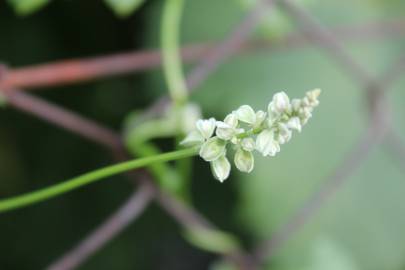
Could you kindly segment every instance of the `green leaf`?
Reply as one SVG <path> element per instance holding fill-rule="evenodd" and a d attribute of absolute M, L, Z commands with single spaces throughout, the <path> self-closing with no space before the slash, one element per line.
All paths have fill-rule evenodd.
<path fill-rule="evenodd" d="M 16 13 L 20 15 L 27 15 L 33 13 L 37 11 L 46 5 L 51 1 L 49 0 L 8 0 L 8 1 L 13 7 Z"/>
<path fill-rule="evenodd" d="M 107 5 L 115 12 L 117 16 L 124 17 L 126 17 L 130 15 L 146 1 L 144 0 L 104 0 Z"/>

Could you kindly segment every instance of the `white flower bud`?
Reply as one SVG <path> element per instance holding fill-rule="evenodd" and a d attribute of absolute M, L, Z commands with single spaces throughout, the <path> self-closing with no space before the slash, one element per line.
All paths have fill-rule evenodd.
<path fill-rule="evenodd" d="M 226 155 L 222 155 L 217 159 L 215 160 L 210 163 L 212 172 L 215 178 L 221 182 L 222 182 L 228 178 L 230 173 L 231 167 L 231 166 L 228 160 L 225 156 Z"/>
<path fill-rule="evenodd" d="M 298 113 L 303 125 L 308 121 L 308 119 L 312 117 L 312 108 L 310 107 L 304 107 L 300 109 Z"/>
<path fill-rule="evenodd" d="M 306 96 L 310 102 L 310 103 L 312 107 L 315 107 L 320 104 L 319 103 L 318 98 L 321 93 L 321 90 L 319 89 L 313 89 L 315 90 L 309 91 L 306 94 Z"/>
<path fill-rule="evenodd" d="M 211 119 L 205 120 L 201 119 L 196 122 L 196 126 L 197 128 L 201 133 L 205 139 L 209 139 L 213 134 L 215 129 L 216 124 L 216 120 L 213 118 L 209 118 Z"/>
<path fill-rule="evenodd" d="M 232 113 L 230 114 L 229 114 L 225 117 L 224 122 L 225 123 L 234 128 L 236 128 L 238 124 L 238 120 L 237 116 L 233 113 Z"/>
<path fill-rule="evenodd" d="M 256 115 L 254 111 L 251 107 L 247 105 L 244 105 L 240 107 L 239 108 L 235 113 L 238 119 L 239 120 L 246 123 L 250 124 L 254 124 L 256 120 Z"/>
<path fill-rule="evenodd" d="M 208 161 L 212 161 L 217 159 L 222 155 L 225 153 L 226 142 L 217 137 L 213 137 L 209 139 L 201 146 L 201 148 L 199 154 L 204 160 Z"/>
<path fill-rule="evenodd" d="M 246 138 L 242 139 L 241 143 L 241 147 L 245 150 L 248 151 L 253 151 L 255 148 L 255 142 L 253 138 L 247 137 L 249 138 Z"/>
<path fill-rule="evenodd" d="M 188 147 L 200 145 L 203 143 L 204 143 L 205 139 L 200 132 L 199 132 L 195 130 L 189 133 L 184 140 L 181 141 L 180 144 Z"/>
<path fill-rule="evenodd" d="M 254 166 L 254 158 L 252 153 L 248 151 L 246 151 L 242 149 L 238 149 L 235 154 L 234 161 L 236 166 L 240 171 L 249 173 L 253 170 Z"/>
<path fill-rule="evenodd" d="M 265 120 L 267 124 L 267 125 L 269 128 L 273 126 L 274 122 L 275 124 L 276 122 L 277 121 L 279 117 L 273 113 L 269 113 L 267 119 Z"/>
<path fill-rule="evenodd" d="M 293 111 L 298 112 L 301 107 L 301 100 L 299 99 L 294 99 L 291 101 L 292 109 Z"/>
<path fill-rule="evenodd" d="M 264 111 L 260 110 L 256 112 L 256 120 L 254 124 L 254 127 L 258 127 L 263 123 L 266 118 L 267 114 Z"/>
<path fill-rule="evenodd" d="M 226 123 L 218 121 L 217 121 L 216 125 L 217 127 L 216 131 L 216 135 L 220 138 L 224 140 L 229 140 L 233 138 L 236 132 L 234 128 Z"/>
<path fill-rule="evenodd" d="M 309 107 L 310 106 L 310 102 L 308 98 L 309 97 L 304 97 L 301 101 L 302 106 L 305 107 Z"/>
<path fill-rule="evenodd" d="M 301 128 L 302 128 L 300 120 L 298 117 L 293 117 L 288 121 L 287 126 L 288 128 L 298 130 L 296 131 L 301 132 Z"/>
<path fill-rule="evenodd" d="M 276 93 L 273 97 L 273 99 L 272 104 L 273 102 L 272 110 L 275 110 L 275 112 L 280 113 L 280 114 L 285 112 L 286 111 L 290 108 L 290 103 L 289 98 L 286 94 L 285 92 L 278 92 L 280 93 Z"/>
<path fill-rule="evenodd" d="M 267 129 L 263 131 L 257 136 L 256 143 L 256 149 L 264 155 L 262 156 L 274 156 L 278 151 L 279 153 L 280 149 L 278 142 L 274 139 L 274 135 L 273 131 Z"/>

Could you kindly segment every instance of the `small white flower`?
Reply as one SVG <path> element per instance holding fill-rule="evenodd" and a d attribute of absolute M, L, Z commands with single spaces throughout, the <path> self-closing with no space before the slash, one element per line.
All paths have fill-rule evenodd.
<path fill-rule="evenodd" d="M 216 131 L 216 135 L 220 138 L 224 140 L 231 140 L 234 136 L 236 132 L 235 128 L 234 128 L 226 123 L 225 122 L 217 121 L 216 125 L 217 127 Z"/>
<path fill-rule="evenodd" d="M 311 106 L 314 107 L 318 106 L 319 104 L 318 98 L 321 92 L 321 90 L 319 89 L 315 89 L 311 91 L 309 91 L 306 93 L 306 97 L 307 97 L 309 101 Z"/>
<path fill-rule="evenodd" d="M 239 120 L 246 123 L 253 125 L 255 123 L 256 119 L 256 115 L 254 111 L 251 107 L 247 105 L 242 105 L 244 106 L 239 107 L 237 111 L 235 113 L 238 119 Z"/>
<path fill-rule="evenodd" d="M 249 173 L 253 170 L 254 166 L 254 158 L 252 153 L 248 151 L 246 151 L 242 149 L 238 149 L 235 154 L 234 161 L 236 166 L 240 171 Z"/>
<path fill-rule="evenodd" d="M 301 124 L 300 119 L 297 117 L 293 117 L 287 122 L 287 126 L 288 128 L 298 130 L 296 131 L 301 132 L 302 127 Z"/>
<path fill-rule="evenodd" d="M 224 140 L 230 140 L 237 134 L 241 132 L 244 132 L 244 130 L 237 129 L 238 124 L 238 120 L 235 114 L 231 113 L 225 117 L 224 121 L 217 121 L 216 124 L 217 128 L 216 131 L 216 135 L 220 138 Z"/>
<path fill-rule="evenodd" d="M 213 161 L 217 159 L 222 155 L 224 155 L 224 154 L 226 150 L 226 142 L 217 137 L 213 137 L 209 139 L 201 146 L 201 148 L 199 154 L 204 160 L 209 161 Z"/>
<path fill-rule="evenodd" d="M 253 138 L 247 137 L 249 138 L 245 138 L 241 140 L 241 146 L 244 150 L 249 151 L 253 151 L 255 148 L 255 142 Z"/>
<path fill-rule="evenodd" d="M 285 112 L 289 109 L 290 105 L 290 103 L 289 98 L 285 92 L 279 92 L 274 95 L 273 98 L 271 109 L 274 112 L 281 114 Z"/>
<path fill-rule="evenodd" d="M 308 119 L 312 117 L 312 107 L 302 107 L 298 112 L 298 114 L 303 123 L 301 124 L 305 124 L 306 123 Z"/>
<path fill-rule="evenodd" d="M 267 129 L 263 131 L 257 136 L 256 143 L 256 150 L 257 150 L 262 153 L 263 156 L 275 156 L 276 153 L 280 151 L 280 147 L 278 143 L 274 138 L 274 134 L 272 130 Z"/>
<path fill-rule="evenodd" d="M 222 155 L 217 159 L 215 160 L 210 163 L 212 172 L 215 178 L 221 182 L 222 182 L 228 178 L 230 173 L 231 167 L 230 163 L 226 157 L 224 156 L 226 155 Z"/>
<path fill-rule="evenodd" d="M 211 118 L 207 120 L 201 119 L 196 122 L 196 126 L 197 128 L 201 133 L 205 139 L 209 139 L 213 134 L 215 129 L 216 124 L 216 120 L 213 118 Z"/>
<path fill-rule="evenodd" d="M 301 101 L 301 106 L 304 107 L 310 107 L 310 102 L 308 98 L 309 97 L 304 97 Z"/>
<path fill-rule="evenodd" d="M 205 139 L 199 131 L 194 130 L 190 132 L 189 133 L 185 139 L 180 142 L 181 145 L 189 147 L 194 146 L 200 145 L 204 143 Z"/>
<path fill-rule="evenodd" d="M 232 113 L 230 114 L 229 114 L 225 117 L 224 122 L 225 123 L 234 128 L 236 128 L 238 125 L 238 120 L 237 116 L 233 113 Z"/>
<path fill-rule="evenodd" d="M 291 139 L 292 135 L 292 131 L 289 129 L 287 125 L 283 123 L 279 123 L 278 128 L 278 136 L 277 141 L 278 139 L 279 144 L 283 144 L 287 142 Z"/>

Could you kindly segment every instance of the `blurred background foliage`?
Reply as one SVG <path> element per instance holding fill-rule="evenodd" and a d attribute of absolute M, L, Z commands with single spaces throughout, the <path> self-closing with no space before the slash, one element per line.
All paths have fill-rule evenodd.
<path fill-rule="evenodd" d="M 213 179 L 206 164 L 197 160 L 194 164 L 193 191 L 194 203 L 200 211 L 221 228 L 237 233 L 248 246 L 272 235 L 337 166 L 367 126 L 368 115 L 360 84 L 352 80 L 336 62 L 318 47 L 304 46 L 297 48 L 250 51 L 234 57 L 215 72 L 192 97 L 203 109 L 205 116 L 221 118 L 241 104 L 249 104 L 257 109 L 264 108 L 275 92 L 283 90 L 293 97 L 301 97 L 307 89 L 322 87 L 321 105 L 303 133 L 294 137 L 278 156 L 272 159 L 256 157 L 256 170 L 250 175 L 234 173 L 223 186 Z M 395 270 L 405 269 L 405 177 L 398 164 L 383 146 L 377 146 L 344 187 L 276 256 L 266 268 L 274 270 Z M 117 0 L 93 1 L 55 0 L 10 0 L 0 3 L 0 60 L 12 67 L 17 67 L 75 57 L 88 57 L 137 49 L 158 48 L 160 19 L 163 1 Z M 0 219 L 0 269 L 41 269 L 76 243 L 124 201 L 131 191 L 131 184 L 119 176 L 45 203 L 2 215 Z M 0 196 L 4 197 L 29 191 L 111 163 L 109 153 L 90 142 L 11 109 L 1 109 L 0 117 Z M 81 269 L 223 269 L 214 256 L 193 248 L 184 240 L 177 224 L 154 205 L 146 211 L 140 219 L 83 265 Z M 106 79 L 36 92 L 40 96 L 120 130 L 124 117 L 132 111 L 145 108 L 166 91 L 161 69 L 155 71 Z M 187 1 L 181 31 L 183 44 L 221 40 L 244 15 L 256 0 L 205 0 L 201 1 Z M 331 1 L 303 0 L 302 4 L 326 25 L 331 27 L 389 20 L 404 16 L 405 2 L 400 0 Z M 378 76 L 403 53 L 405 39 L 399 36 L 388 40 L 343 42 L 352 55 L 373 74 Z M 280 10 L 272 9 L 254 35 L 276 41 L 296 29 L 296 25 Z M 396 127 L 403 135 L 405 108 L 404 80 L 399 80 L 389 94 Z"/>

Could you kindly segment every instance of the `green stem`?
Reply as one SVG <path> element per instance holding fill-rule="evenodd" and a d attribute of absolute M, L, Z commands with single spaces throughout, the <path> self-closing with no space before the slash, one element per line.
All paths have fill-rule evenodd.
<path fill-rule="evenodd" d="M 179 193 L 185 201 L 191 202 L 191 185 L 192 163 L 192 159 L 190 158 L 184 158 L 186 159 L 177 160 L 175 163 L 175 167 L 180 177 L 180 184 Z M 179 146 L 181 141 L 179 137 L 175 140 L 177 146 Z"/>
<path fill-rule="evenodd" d="M 161 36 L 163 59 L 164 72 L 172 100 L 177 104 L 183 104 L 187 99 L 187 89 L 182 69 L 181 59 L 179 49 L 179 32 L 181 19 L 181 15 L 184 3 L 184 0 L 166 0 L 163 12 L 161 30 Z"/>
<path fill-rule="evenodd" d="M 257 127 L 259 128 L 251 129 L 243 133 L 237 135 L 236 137 L 240 139 L 241 139 L 252 136 L 252 135 L 256 135 L 263 131 L 266 128 L 262 127 Z"/>
<path fill-rule="evenodd" d="M 196 155 L 197 151 L 194 147 L 188 149 L 175 151 L 162 154 L 120 163 L 93 171 L 58 184 L 39 190 L 6 199 L 0 200 L 0 213 L 14 209 L 19 208 L 46 200 L 51 198 L 68 192 L 83 186 L 100 180 L 113 175 L 147 166 L 154 163 L 171 161 Z"/>

